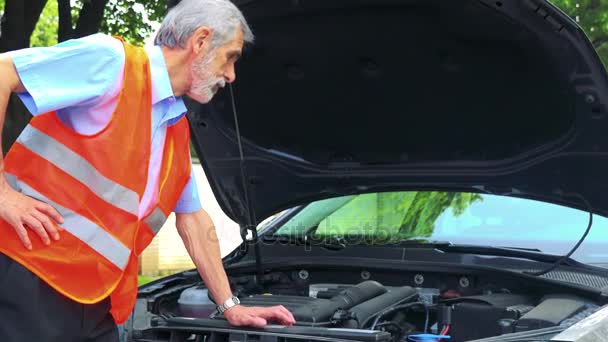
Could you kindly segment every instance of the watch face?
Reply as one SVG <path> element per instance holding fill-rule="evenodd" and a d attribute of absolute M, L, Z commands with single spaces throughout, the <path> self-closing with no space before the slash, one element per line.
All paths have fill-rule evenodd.
<path fill-rule="evenodd" d="M 239 301 L 238 297 L 234 296 L 236 297 L 233 297 L 233 300 L 235 304 L 240 304 L 240 299 Z"/>

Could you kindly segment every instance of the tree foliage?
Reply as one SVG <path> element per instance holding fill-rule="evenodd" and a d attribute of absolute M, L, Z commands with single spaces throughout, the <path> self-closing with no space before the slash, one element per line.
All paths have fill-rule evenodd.
<path fill-rule="evenodd" d="M 315 223 L 314 218 L 319 215 L 323 215 L 323 211 L 315 213 L 315 209 L 307 208 L 306 212 L 313 218 L 312 224 L 316 226 L 315 237 L 320 238 L 331 236 L 353 236 L 362 237 L 364 242 L 377 244 L 413 238 L 426 238 L 432 236 L 437 221 L 439 217 L 450 210 L 454 216 L 461 216 L 471 204 L 483 200 L 481 195 L 473 193 L 425 191 L 404 191 L 400 192 L 391 192 L 373 193 L 344 197 L 348 201 L 341 203 L 332 201 L 329 206 L 323 203 L 323 208 L 331 208 L 336 204 L 341 204 L 320 222 Z M 301 230 L 311 224 L 303 217 L 299 217 L 301 226 L 296 226 L 295 231 Z"/>
<path fill-rule="evenodd" d="M 106 33 L 120 35 L 133 44 L 143 44 L 144 40 L 152 34 L 154 29 L 152 23 L 157 23 L 161 22 L 166 12 L 167 4 L 166 0 L 153 1 L 131 0 L 109 0 L 106 6 L 106 14 L 101 25 L 101 31 Z"/>
<path fill-rule="evenodd" d="M 462 215 L 467 208 L 475 202 L 482 201 L 482 195 L 471 193 L 445 192 L 418 192 L 415 197 L 411 202 L 407 211 L 404 216 L 399 231 L 400 235 L 409 235 L 419 237 L 427 237 L 431 236 L 434 230 L 436 221 L 446 210 L 451 209 L 453 214 L 456 216 Z"/>
<path fill-rule="evenodd" d="M 40 47 L 49 46 L 57 44 L 58 40 L 57 32 L 58 28 L 58 6 L 56 1 L 47 1 L 47 3 L 41 14 L 33 33 L 30 38 L 30 47 Z"/>
<path fill-rule="evenodd" d="M 46 6 L 39 18 L 36 12 L 27 13 L 28 17 L 38 23 L 34 32 L 23 32 L 24 35 L 31 35 L 31 46 L 37 46 L 52 45 L 59 41 L 80 37 L 99 32 L 120 35 L 132 44 L 143 45 L 145 39 L 151 36 L 155 27 L 155 23 L 161 22 L 168 6 L 174 5 L 177 0 L 39 0 L 0 0 L 0 13 L 4 13 L 5 4 L 15 4 L 23 2 L 24 8 L 33 7 L 31 4 Z M 23 22 L 25 18 L 19 18 L 15 16 L 14 20 Z M 21 14 L 20 10 L 14 12 Z M 21 48 L 29 46 L 18 46 Z"/>

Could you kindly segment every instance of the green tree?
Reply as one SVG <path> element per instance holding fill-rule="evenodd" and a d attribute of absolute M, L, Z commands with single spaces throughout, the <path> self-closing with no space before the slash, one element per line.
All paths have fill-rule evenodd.
<path fill-rule="evenodd" d="M 167 6 L 172 6 L 178 1 L 162 0 L 157 1 L 151 0 L 146 1 L 138 0 L 109 0 L 106 6 L 106 14 L 103 19 L 101 26 L 101 31 L 111 34 L 122 36 L 128 41 L 134 44 L 143 44 L 144 40 L 153 33 L 153 23 L 157 22 L 161 22 L 166 12 Z"/>
<path fill-rule="evenodd" d="M 481 195 L 472 193 L 446 192 L 417 192 L 414 198 L 410 201 L 408 209 L 403 217 L 399 231 L 399 235 L 421 237 L 427 237 L 431 236 L 434 230 L 436 221 L 446 210 L 451 209 L 455 216 L 462 215 L 467 208 L 475 202 L 484 200 Z"/>
<path fill-rule="evenodd" d="M 56 1 L 48 1 L 42 12 L 33 33 L 30 38 L 30 47 L 41 47 L 55 45 L 58 41 L 57 33 L 58 27 L 58 7 Z"/>
<path fill-rule="evenodd" d="M 0 52 L 28 47 L 30 35 L 33 43 L 42 45 L 73 38 L 80 37 L 98 32 L 120 35 L 133 44 L 142 45 L 145 39 L 153 33 L 154 24 L 161 21 L 169 6 L 174 6 L 179 0 L 28 0 L 0 0 L 0 12 L 3 18 L 2 23 L 2 30 L 3 34 L 0 40 Z M 55 39 L 49 39 L 50 35 L 56 35 Z"/>
<path fill-rule="evenodd" d="M 469 206 L 475 202 L 484 200 L 480 194 L 455 192 L 404 191 L 402 192 L 388 192 L 364 194 L 354 196 L 342 197 L 345 202 L 339 202 L 340 198 L 327 201 L 320 201 L 313 204 L 305 210 L 313 220 L 308 222 L 303 216 L 298 219 L 299 224 L 293 227 L 297 231 L 304 227 L 312 227 L 316 226 L 315 237 L 321 238 L 329 236 L 352 236 L 363 237 L 365 242 L 377 244 L 406 239 L 430 237 L 433 233 L 437 219 L 449 209 L 456 216 L 462 215 Z M 315 218 L 320 216 L 324 218 L 319 222 L 315 222 Z M 318 202 L 320 211 L 312 208 L 317 206 Z M 282 228 L 283 233 L 289 233 Z M 332 212 L 325 212 L 329 208 Z"/>

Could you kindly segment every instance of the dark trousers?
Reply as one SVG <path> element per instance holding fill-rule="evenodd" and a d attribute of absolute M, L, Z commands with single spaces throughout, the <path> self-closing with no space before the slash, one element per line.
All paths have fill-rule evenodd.
<path fill-rule="evenodd" d="M 0 342 L 23 342 L 28 341 L 52 342 L 56 341 L 67 342 L 75 341 L 118 342 L 118 331 L 115 323 L 109 312 L 110 308 L 109 298 L 97 304 L 88 305 L 78 303 L 57 292 L 35 275 L 15 261 L 0 253 Z"/>

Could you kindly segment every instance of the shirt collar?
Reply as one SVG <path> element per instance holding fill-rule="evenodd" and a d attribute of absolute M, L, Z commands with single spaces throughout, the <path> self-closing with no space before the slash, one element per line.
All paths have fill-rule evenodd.
<path fill-rule="evenodd" d="M 166 110 L 162 119 L 163 122 L 168 121 L 169 125 L 176 123 L 184 115 L 187 110 L 185 105 L 181 97 L 177 98 L 174 96 L 163 54 L 159 45 L 145 47 L 145 49 L 149 57 L 152 82 L 152 106 L 162 102 L 166 103 Z"/>

